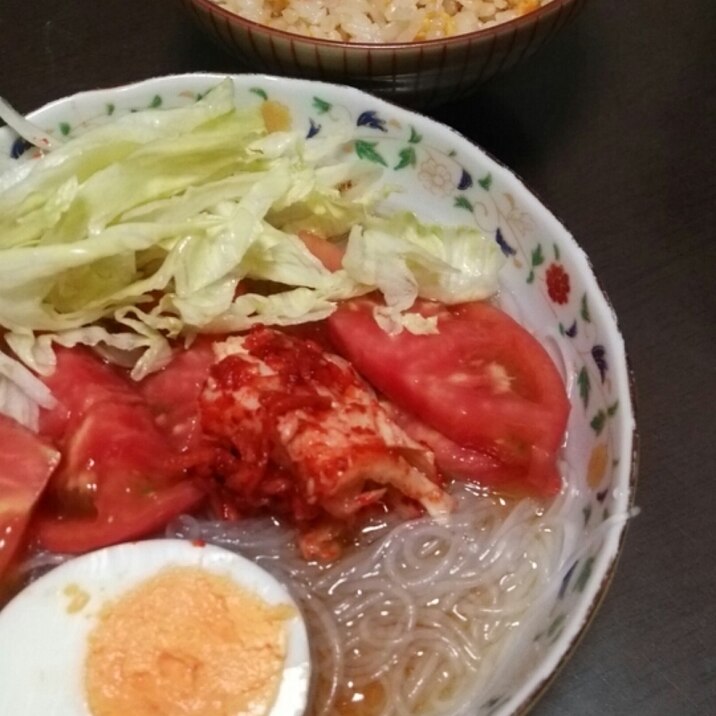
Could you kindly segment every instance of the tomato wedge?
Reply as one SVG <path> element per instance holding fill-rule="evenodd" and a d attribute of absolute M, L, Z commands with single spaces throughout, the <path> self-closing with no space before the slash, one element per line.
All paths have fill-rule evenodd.
<path fill-rule="evenodd" d="M 162 527 L 175 516 L 196 506 L 204 498 L 204 492 L 185 477 L 183 465 L 155 421 L 155 417 L 135 384 L 87 350 L 59 352 L 56 371 L 47 381 L 58 401 L 57 407 L 42 416 L 41 425 L 53 435 L 63 454 L 62 461 L 52 479 L 34 528 L 41 545 L 53 551 L 80 553 L 148 534 Z"/>
<path fill-rule="evenodd" d="M 493 459 L 504 470 L 495 472 L 494 467 L 475 465 L 475 474 L 465 475 L 478 482 L 490 470 L 493 485 L 501 473 L 506 482 L 514 483 L 517 477 L 526 490 L 539 495 L 553 495 L 561 488 L 555 463 L 557 452 L 564 438 L 569 405 L 562 380 L 550 357 L 535 338 L 504 312 L 488 303 L 477 302 L 450 307 L 430 302 L 419 302 L 413 310 L 423 315 L 437 317 L 438 333 L 415 335 L 405 331 L 395 335 L 386 334 L 373 320 L 374 299 L 360 298 L 343 304 L 328 320 L 331 336 L 338 350 L 380 391 L 399 408 L 409 413 L 460 447 L 481 453 Z"/>
<path fill-rule="evenodd" d="M 330 271 L 334 272 L 342 269 L 342 262 L 345 251 L 337 245 L 313 232 L 306 230 L 302 230 L 297 233 L 299 239 L 303 242 L 311 253 Z"/>
<path fill-rule="evenodd" d="M 199 446 L 201 440 L 201 430 L 199 414 L 199 398 L 204 385 L 208 379 L 211 366 L 216 360 L 212 348 L 213 340 L 200 338 L 190 348 L 177 352 L 170 363 L 162 370 L 144 379 L 139 385 L 139 390 L 155 417 L 155 422 L 174 448 L 183 453 Z"/>
<path fill-rule="evenodd" d="M 32 511 L 60 459 L 60 455 L 32 432 L 12 419 L 0 414 L 0 578 L 16 555 L 23 542 Z"/>
<path fill-rule="evenodd" d="M 76 554 L 148 535 L 162 528 L 173 518 L 196 507 L 204 498 L 204 491 L 185 478 L 180 467 L 175 465 L 175 456 L 154 424 L 148 408 L 143 403 L 96 403 L 74 426 L 74 430 L 65 439 L 64 458 L 61 467 L 64 490 L 61 500 L 48 500 L 33 527 L 40 544 L 49 551 Z M 80 485 L 84 490 L 69 491 L 69 487 Z"/>
<path fill-rule="evenodd" d="M 42 410 L 40 416 L 40 433 L 56 442 L 62 439 L 70 422 L 74 417 L 83 415 L 95 405 L 104 402 L 137 402 L 139 397 L 125 376 L 121 374 L 85 348 L 57 348 L 56 353 L 57 364 L 54 372 L 42 380 L 50 389 L 57 400 L 57 405 L 51 410 Z"/>
<path fill-rule="evenodd" d="M 71 554 L 81 554 L 92 550 L 145 536 L 162 529 L 176 516 L 193 510 L 204 499 L 204 492 L 191 482 L 183 481 L 171 486 L 141 495 L 136 495 L 106 492 L 97 504 L 98 515 L 93 518 L 67 518 L 42 515 L 33 527 L 40 545 L 53 552 Z"/>
<path fill-rule="evenodd" d="M 525 484 L 525 469 L 520 466 L 509 466 L 502 463 L 493 455 L 477 449 L 461 446 L 419 420 L 414 416 L 391 406 L 389 413 L 398 425 L 414 440 L 428 447 L 433 453 L 436 464 L 441 472 L 454 478 L 477 483 L 484 487 L 488 487 L 512 497 L 520 497 L 535 491 Z M 554 483 L 558 488 L 558 480 Z"/>

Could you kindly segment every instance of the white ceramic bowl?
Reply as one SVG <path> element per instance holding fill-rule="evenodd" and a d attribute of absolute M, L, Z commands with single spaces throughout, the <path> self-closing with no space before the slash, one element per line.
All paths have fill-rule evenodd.
<path fill-rule="evenodd" d="M 350 150 L 385 167 L 385 180 L 406 190 L 391 201 L 434 221 L 475 224 L 496 240 L 509 259 L 502 276 L 503 301 L 543 342 L 566 370 L 572 408 L 564 457 L 581 486 L 572 504 L 573 547 L 563 558 L 563 580 L 536 635 L 525 635 L 526 647 L 536 645 L 541 658 L 529 668 L 517 660 L 498 693 L 486 693 L 475 706 L 475 716 L 501 716 L 525 712 L 539 697 L 571 652 L 604 595 L 615 566 L 635 488 L 636 464 L 636 436 L 630 380 L 624 346 L 613 312 L 592 271 L 587 257 L 564 227 L 511 172 L 454 131 L 427 118 L 379 100 L 356 89 L 303 80 L 294 80 L 258 75 L 235 76 L 238 102 L 254 102 L 266 97 L 283 102 L 290 108 L 295 126 L 303 128 L 309 137 L 328 131 L 333 122 L 349 120 L 356 129 Z M 49 104 L 30 116 L 52 134 L 69 135 L 112 114 L 152 106 L 172 106 L 190 102 L 222 79 L 219 75 L 197 74 L 152 79 L 126 87 L 87 92 Z M 0 131 L 0 157 L 19 153 L 24 147 L 6 128 Z"/>

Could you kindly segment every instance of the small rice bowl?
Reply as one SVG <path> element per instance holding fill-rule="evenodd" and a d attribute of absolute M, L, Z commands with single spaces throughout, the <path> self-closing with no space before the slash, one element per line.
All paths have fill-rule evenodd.
<path fill-rule="evenodd" d="M 240 16 L 257 23 L 288 32 L 315 38 L 345 42 L 368 43 L 395 43 L 429 41 L 472 32 L 512 20 L 551 2 L 551 0 L 352 0 L 344 2 L 333 0 L 214 0 L 216 4 Z"/>

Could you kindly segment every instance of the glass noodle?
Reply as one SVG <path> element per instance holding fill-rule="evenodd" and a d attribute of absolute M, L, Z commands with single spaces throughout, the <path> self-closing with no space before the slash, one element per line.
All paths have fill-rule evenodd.
<path fill-rule="evenodd" d="M 456 483 L 452 491 L 458 505 L 455 513 L 440 523 L 428 517 L 398 524 L 391 520 L 370 523 L 362 530 L 351 550 L 331 566 L 305 562 L 297 551 L 291 530 L 273 520 L 245 520 L 232 525 L 183 517 L 167 531 L 169 536 L 200 539 L 241 552 L 290 585 L 308 620 L 314 659 L 315 691 L 310 715 L 317 716 L 358 713 L 385 716 L 416 714 L 455 716 L 468 713 L 482 694 L 488 694 L 517 644 L 525 645 L 524 630 L 543 622 L 541 605 L 559 589 L 563 555 L 574 551 L 564 519 L 574 492 L 566 489 L 547 509 L 531 499 L 511 503 L 483 494 L 472 486 Z"/>

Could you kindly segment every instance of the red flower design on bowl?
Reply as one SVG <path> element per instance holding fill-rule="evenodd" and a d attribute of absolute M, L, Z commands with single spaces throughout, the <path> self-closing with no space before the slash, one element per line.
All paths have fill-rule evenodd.
<path fill-rule="evenodd" d="M 558 304 L 566 304 L 568 300 L 570 291 L 570 281 L 569 276 L 561 264 L 553 263 L 548 269 L 546 275 L 548 294 L 552 301 Z"/>

